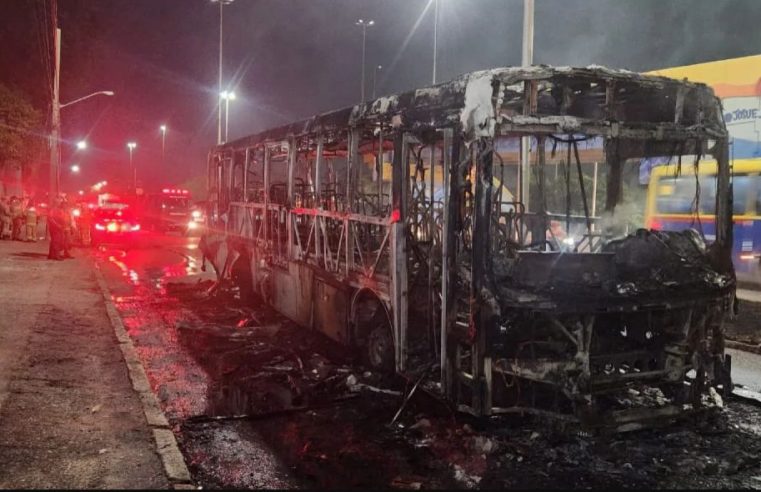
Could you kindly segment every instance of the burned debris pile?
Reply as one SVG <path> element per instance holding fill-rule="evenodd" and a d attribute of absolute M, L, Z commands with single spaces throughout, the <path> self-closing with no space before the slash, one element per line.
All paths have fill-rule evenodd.
<path fill-rule="evenodd" d="M 507 306 L 533 306 L 537 308 L 562 309 L 597 304 L 602 311 L 611 302 L 621 301 L 650 303 L 677 301 L 681 299 L 693 299 L 697 296 L 710 298 L 727 293 L 734 287 L 734 277 L 731 272 L 724 272 L 714 264 L 702 237 L 693 229 L 677 232 L 639 229 L 635 233 L 607 243 L 599 254 L 549 253 L 518 253 L 516 258 L 498 262 L 496 282 Z"/>

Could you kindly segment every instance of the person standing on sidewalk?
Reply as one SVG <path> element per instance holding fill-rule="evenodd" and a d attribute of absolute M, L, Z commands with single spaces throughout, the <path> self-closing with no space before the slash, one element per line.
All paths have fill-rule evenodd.
<path fill-rule="evenodd" d="M 10 209 L 7 197 L 3 196 L 0 199 L 0 239 L 5 239 L 5 237 L 10 235 L 11 225 Z"/>
<path fill-rule="evenodd" d="M 21 202 L 17 196 L 12 196 L 10 204 L 10 212 L 12 224 L 12 240 L 16 240 L 21 241 L 21 232 L 24 219 L 23 216 L 23 210 Z"/>
<path fill-rule="evenodd" d="M 57 260 L 62 260 L 61 252 L 63 248 L 64 220 L 64 211 L 61 204 L 61 199 L 57 198 L 52 206 L 49 210 L 48 217 L 48 227 L 50 235 L 50 243 L 48 259 Z"/>
<path fill-rule="evenodd" d="M 37 213 L 32 200 L 28 198 L 26 205 L 25 212 L 26 234 L 26 241 L 31 242 L 36 242 L 37 238 Z"/>
<path fill-rule="evenodd" d="M 61 207 L 63 211 L 63 258 L 73 258 L 70 251 L 72 245 L 74 229 L 72 209 L 67 200 L 64 197 L 61 202 Z"/>

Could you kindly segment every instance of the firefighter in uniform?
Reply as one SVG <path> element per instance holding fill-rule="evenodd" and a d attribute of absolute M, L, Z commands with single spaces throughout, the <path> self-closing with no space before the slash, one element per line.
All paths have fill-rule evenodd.
<path fill-rule="evenodd" d="M 92 215 L 91 209 L 89 208 L 87 203 L 82 202 L 79 205 L 80 214 L 77 221 L 77 228 L 78 228 L 80 244 L 84 246 L 88 246 L 91 245 L 91 237 Z"/>
<path fill-rule="evenodd" d="M 62 199 L 61 208 L 63 212 L 63 258 L 73 258 L 70 251 L 72 245 L 74 229 L 72 210 L 65 198 Z"/>
<path fill-rule="evenodd" d="M 21 202 L 17 196 L 12 196 L 10 204 L 10 212 L 12 224 L 12 240 L 16 240 L 21 241 L 22 239 L 21 235 L 21 231 L 24 219 L 23 216 L 23 210 Z"/>
<path fill-rule="evenodd" d="M 9 235 L 11 222 L 10 209 L 7 197 L 3 196 L 4 197 L 0 197 L 0 239 L 5 239 L 5 237 Z"/>
<path fill-rule="evenodd" d="M 57 198 L 52 206 L 49 210 L 48 217 L 48 227 L 50 235 L 50 245 L 48 258 L 54 260 L 62 260 L 61 252 L 64 246 L 63 242 L 64 212 L 60 198 Z"/>
<path fill-rule="evenodd" d="M 26 241 L 31 242 L 36 242 L 37 238 L 37 228 L 38 220 L 36 208 L 34 206 L 32 200 L 28 200 L 25 212 L 26 216 Z"/>

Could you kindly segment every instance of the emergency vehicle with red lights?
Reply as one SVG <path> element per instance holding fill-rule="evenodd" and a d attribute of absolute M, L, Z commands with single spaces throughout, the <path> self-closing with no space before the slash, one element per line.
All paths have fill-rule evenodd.
<path fill-rule="evenodd" d="M 160 192 L 148 194 L 145 198 L 142 209 L 142 219 L 148 228 L 161 232 L 179 232 L 185 234 L 189 234 L 200 229 L 202 224 L 202 214 L 192 209 L 192 200 L 189 190 L 181 188 L 163 188 Z"/>

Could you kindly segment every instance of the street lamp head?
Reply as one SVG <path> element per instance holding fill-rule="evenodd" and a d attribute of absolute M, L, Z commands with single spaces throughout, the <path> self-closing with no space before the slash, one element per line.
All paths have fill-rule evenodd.
<path fill-rule="evenodd" d="M 114 92 L 112 91 L 102 91 L 102 94 L 108 96 L 114 96 Z"/>
<path fill-rule="evenodd" d="M 371 21 L 368 21 L 367 25 L 370 26 L 374 25 L 374 20 L 369 20 Z"/>
<path fill-rule="evenodd" d="M 127 146 L 130 150 L 133 150 L 137 146 L 136 142 L 129 142 L 128 141 Z"/>
<path fill-rule="evenodd" d="M 382 70 L 383 66 L 382 68 L 382 65 L 378 65 L 377 68 L 377 70 Z"/>
<path fill-rule="evenodd" d="M 236 95 L 235 92 L 231 91 L 228 94 L 228 99 L 230 100 L 234 100 L 236 99 Z"/>
<path fill-rule="evenodd" d="M 167 129 L 167 126 L 162 124 L 160 127 L 160 131 L 164 133 L 166 133 Z"/>
<path fill-rule="evenodd" d="M 77 149 L 82 150 L 86 149 L 87 147 L 87 142 L 84 140 L 80 140 L 82 141 L 78 141 L 76 144 Z"/>
<path fill-rule="evenodd" d="M 76 164 L 72 164 L 70 168 L 71 172 L 75 173 L 79 173 L 80 171 L 80 166 Z"/>

